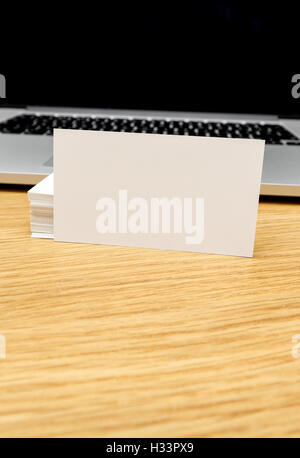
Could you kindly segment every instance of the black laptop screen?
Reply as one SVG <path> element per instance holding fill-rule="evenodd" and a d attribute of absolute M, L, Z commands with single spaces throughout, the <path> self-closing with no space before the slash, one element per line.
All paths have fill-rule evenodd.
<path fill-rule="evenodd" d="M 32 12 L 26 7 L 22 12 L 19 7 L 2 17 L 0 71 L 6 77 L 6 99 L 1 99 L 1 104 L 68 106 L 106 108 L 229 112 L 284 113 L 296 114 L 300 112 L 300 101 L 291 96 L 292 76 L 300 72 L 298 27 L 299 15 L 293 3 L 241 1 L 222 1 L 174 2 L 150 2 L 94 3 L 94 7 L 72 3 L 67 14 L 51 4 L 43 3 Z"/>

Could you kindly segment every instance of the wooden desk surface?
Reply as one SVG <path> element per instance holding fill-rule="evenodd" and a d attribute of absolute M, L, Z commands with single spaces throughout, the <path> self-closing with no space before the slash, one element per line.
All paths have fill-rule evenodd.
<path fill-rule="evenodd" d="M 0 359 L 0 436 L 48 436 L 152 437 L 300 436 L 300 360 L 292 356 L 293 336 L 300 333 L 300 202 L 264 202 L 260 204 L 255 253 L 254 259 L 112 247 L 55 243 L 47 240 L 32 240 L 29 233 L 29 209 L 26 192 L 1 189 L 0 196 L 0 332 L 7 339 L 7 359 Z"/>

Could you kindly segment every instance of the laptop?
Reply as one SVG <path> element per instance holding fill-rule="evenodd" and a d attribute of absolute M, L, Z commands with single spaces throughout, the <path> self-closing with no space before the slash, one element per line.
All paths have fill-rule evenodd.
<path fill-rule="evenodd" d="M 296 64 L 298 52 L 297 46 L 298 12 L 295 6 L 287 1 L 276 5 L 253 1 L 199 1 L 196 6 L 147 3 L 139 6 L 125 2 L 117 6 L 109 3 L 99 9 L 82 8 L 65 13 L 54 8 L 44 16 L 42 11 L 35 11 L 34 17 L 24 8 L 14 19 L 14 27 L 9 20 L 0 32 L 1 43 L 5 43 L 1 50 L 0 69 L 0 183 L 35 184 L 52 172 L 52 155 L 53 129 L 62 128 L 99 130 L 168 135 L 182 135 L 264 139 L 266 143 L 261 192 L 267 195 L 300 196 L 300 67 Z"/>

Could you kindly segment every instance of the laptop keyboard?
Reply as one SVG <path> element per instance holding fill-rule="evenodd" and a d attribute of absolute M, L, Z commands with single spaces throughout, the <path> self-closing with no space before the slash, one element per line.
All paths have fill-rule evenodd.
<path fill-rule="evenodd" d="M 10 119 L 4 123 L 0 123 L 0 133 L 38 135 L 53 135 L 53 128 L 90 130 L 101 131 L 126 132 L 198 136 L 235 138 L 262 139 L 268 144 L 282 145 L 286 144 L 295 145 L 300 145 L 300 139 L 286 129 L 282 126 L 277 124 L 258 123 L 240 122 L 242 123 L 226 122 L 209 122 L 190 120 L 179 120 L 127 118 L 97 117 L 59 116 L 25 114 Z"/>

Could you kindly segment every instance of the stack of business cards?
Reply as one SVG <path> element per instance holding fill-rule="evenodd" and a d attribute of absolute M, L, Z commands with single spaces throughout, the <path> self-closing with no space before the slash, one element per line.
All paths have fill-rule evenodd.
<path fill-rule="evenodd" d="M 30 217 L 32 237 L 39 238 L 53 238 L 53 174 L 51 174 L 29 190 L 28 195 L 30 202 Z"/>

